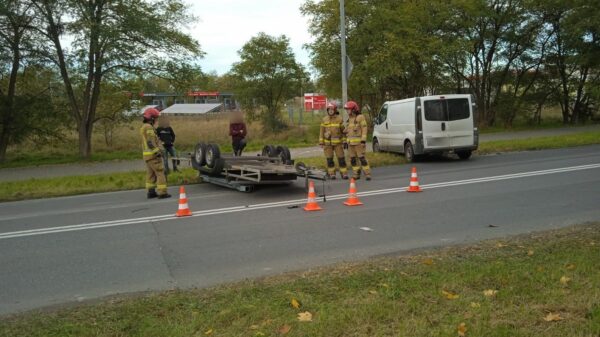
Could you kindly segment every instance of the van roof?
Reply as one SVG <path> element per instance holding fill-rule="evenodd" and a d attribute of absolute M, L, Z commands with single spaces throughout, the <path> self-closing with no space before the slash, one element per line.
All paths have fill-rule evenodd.
<path fill-rule="evenodd" d="M 414 101 L 416 98 L 425 99 L 439 99 L 443 97 L 444 99 L 461 98 L 468 98 L 472 95 L 468 94 L 443 94 L 439 95 L 434 95 L 426 96 L 414 97 L 400 100 L 388 101 L 387 101 L 383 104 L 402 103 Z"/>

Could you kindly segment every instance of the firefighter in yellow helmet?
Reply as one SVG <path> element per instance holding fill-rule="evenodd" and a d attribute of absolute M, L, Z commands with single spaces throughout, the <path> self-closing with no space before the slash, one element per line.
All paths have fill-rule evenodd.
<path fill-rule="evenodd" d="M 343 119 L 338 112 L 337 106 L 334 102 L 330 102 L 327 107 L 327 116 L 324 117 L 320 126 L 319 144 L 323 148 L 327 164 L 327 171 L 330 179 L 336 179 L 336 170 L 333 156 L 336 155 L 338 161 L 340 174 L 342 179 L 348 179 L 347 168 L 343 146 L 345 142 Z"/>
<path fill-rule="evenodd" d="M 365 156 L 366 148 L 367 134 L 368 130 L 365 118 L 361 113 L 358 104 L 353 101 L 349 101 L 343 106 L 349 116 L 345 130 L 345 134 L 347 139 L 347 145 L 349 149 L 349 154 L 353 171 L 353 178 L 359 180 L 361 167 L 365 174 L 367 180 L 371 180 L 371 171 L 367 160 Z"/>
<path fill-rule="evenodd" d="M 162 158 L 163 149 L 155 130 L 154 125 L 160 114 L 158 110 L 154 108 L 148 108 L 143 113 L 143 124 L 140 130 L 140 134 L 142 138 L 143 158 L 146 164 L 147 173 L 146 178 L 146 182 L 147 198 L 153 198 L 157 197 L 160 199 L 172 197 L 167 192 L 167 185 Z"/>

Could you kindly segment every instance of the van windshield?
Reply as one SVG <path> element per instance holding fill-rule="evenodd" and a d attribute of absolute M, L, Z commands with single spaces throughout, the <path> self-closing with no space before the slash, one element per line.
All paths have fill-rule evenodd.
<path fill-rule="evenodd" d="M 424 102 L 425 115 L 425 119 L 429 121 L 452 121 L 470 118 L 469 102 L 467 98 L 455 98 L 457 99 L 429 100 Z"/>

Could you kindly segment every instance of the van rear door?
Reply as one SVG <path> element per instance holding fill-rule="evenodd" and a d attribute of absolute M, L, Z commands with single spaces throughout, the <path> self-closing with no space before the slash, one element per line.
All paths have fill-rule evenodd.
<path fill-rule="evenodd" d="M 389 133 L 388 112 L 388 105 L 387 103 L 382 106 L 379 112 L 374 124 L 374 136 L 378 136 L 377 137 L 379 144 L 381 150 L 387 150 L 388 144 Z"/>
<path fill-rule="evenodd" d="M 451 147 L 451 143 L 447 133 L 448 121 L 447 110 L 445 100 L 433 98 L 429 99 L 424 98 L 423 101 L 422 115 L 423 139 L 425 149 L 439 149 Z"/>
<path fill-rule="evenodd" d="M 452 98 L 446 99 L 448 114 L 447 134 L 450 139 L 451 147 L 465 147 L 474 145 L 474 129 L 473 114 L 472 112 L 470 98 L 466 97 L 461 97 L 459 98 Z"/>

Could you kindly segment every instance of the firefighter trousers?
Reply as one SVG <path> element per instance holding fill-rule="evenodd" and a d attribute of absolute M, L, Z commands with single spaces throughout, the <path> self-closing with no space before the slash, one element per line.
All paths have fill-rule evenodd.
<path fill-rule="evenodd" d="M 361 167 L 366 176 L 370 176 L 371 172 L 370 167 L 367 160 L 365 156 L 366 150 L 366 145 L 361 143 L 362 144 L 349 144 L 349 154 L 354 178 L 360 178 Z"/>
<path fill-rule="evenodd" d="M 150 159 L 145 162 L 147 171 L 146 178 L 146 187 L 147 191 L 156 190 L 158 195 L 162 195 L 167 194 L 167 183 L 164 170 L 164 165 L 162 160 L 160 156 L 157 156 L 151 159 Z"/>
<path fill-rule="evenodd" d="M 347 166 L 343 146 L 342 144 L 338 144 L 334 145 L 324 145 L 323 148 L 326 159 L 327 165 L 327 170 L 329 175 L 335 175 L 336 170 L 334 160 L 334 153 L 337 158 L 340 172 L 343 176 L 347 174 Z"/>

